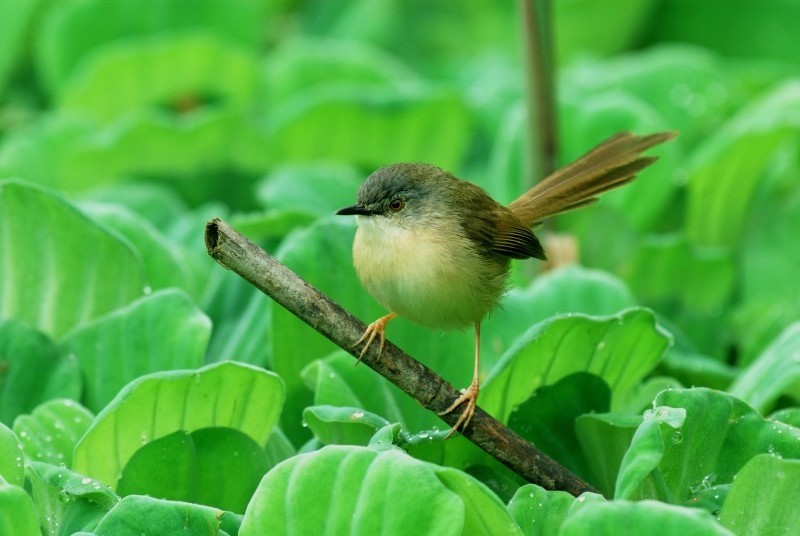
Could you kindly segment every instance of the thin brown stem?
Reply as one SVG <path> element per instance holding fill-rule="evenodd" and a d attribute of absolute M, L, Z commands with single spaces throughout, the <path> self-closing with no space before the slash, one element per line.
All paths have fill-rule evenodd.
<path fill-rule="evenodd" d="M 231 269 L 344 350 L 358 359 L 358 349 L 352 347 L 352 341 L 357 340 L 366 329 L 366 325 L 219 218 L 206 224 L 205 241 L 209 255 L 226 268 Z M 565 490 L 576 496 L 583 492 L 596 490 L 482 410 L 478 408 L 463 435 L 482 449 L 528 481 L 551 490 Z M 426 408 L 440 414 L 462 394 L 441 377 L 387 341 L 382 354 L 375 344 L 363 355 L 362 362 L 396 385 Z M 459 418 L 458 411 L 440 416 L 452 427 Z"/>
<path fill-rule="evenodd" d="M 550 0 L 519 0 L 524 39 L 528 102 L 528 155 L 532 166 L 532 173 L 520 190 L 526 190 L 555 170 L 557 161 L 557 110 L 555 94 L 555 71 Z"/>

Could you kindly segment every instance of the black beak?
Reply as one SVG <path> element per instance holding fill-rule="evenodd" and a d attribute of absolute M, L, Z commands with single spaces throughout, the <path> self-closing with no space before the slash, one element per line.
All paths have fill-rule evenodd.
<path fill-rule="evenodd" d="M 362 205 L 358 204 L 342 208 L 336 211 L 335 215 L 363 215 L 367 216 L 375 214 L 375 211 L 368 209 Z"/>

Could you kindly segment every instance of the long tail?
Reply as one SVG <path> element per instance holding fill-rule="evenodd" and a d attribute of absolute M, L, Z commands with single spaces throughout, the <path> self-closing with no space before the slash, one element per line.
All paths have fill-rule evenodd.
<path fill-rule="evenodd" d="M 658 157 L 641 157 L 641 153 L 654 146 L 670 140 L 677 136 L 677 132 L 665 132 L 642 136 L 627 132 L 620 132 L 603 142 L 575 161 L 552 174 L 511 203 L 509 207 L 525 224 L 532 225 L 550 216 L 580 208 L 595 203 L 598 195 L 632 181 L 637 173 L 655 161 Z"/>

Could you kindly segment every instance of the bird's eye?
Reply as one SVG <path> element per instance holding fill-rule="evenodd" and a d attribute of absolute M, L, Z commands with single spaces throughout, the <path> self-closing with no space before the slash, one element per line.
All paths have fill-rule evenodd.
<path fill-rule="evenodd" d="M 391 211 L 396 212 L 400 211 L 404 206 L 404 203 L 402 199 L 398 198 L 391 200 L 388 205 L 388 207 Z"/>

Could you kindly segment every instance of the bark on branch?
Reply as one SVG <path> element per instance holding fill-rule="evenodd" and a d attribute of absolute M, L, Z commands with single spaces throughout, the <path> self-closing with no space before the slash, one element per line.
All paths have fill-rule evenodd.
<path fill-rule="evenodd" d="M 205 242 L 209 255 L 223 266 L 235 272 L 341 348 L 356 357 L 359 351 L 351 347 L 367 326 L 222 220 L 214 219 L 206 223 Z M 595 489 L 478 407 L 468 427 L 462 434 L 479 447 L 528 481 L 550 490 L 564 490 L 576 496 L 586 491 L 596 492 Z M 460 395 L 459 391 L 440 376 L 404 352 L 387 340 L 382 355 L 378 358 L 378 344 L 373 344 L 361 362 L 393 383 L 427 409 L 438 413 L 444 411 Z M 458 410 L 440 417 L 452 427 L 460 414 Z"/>

